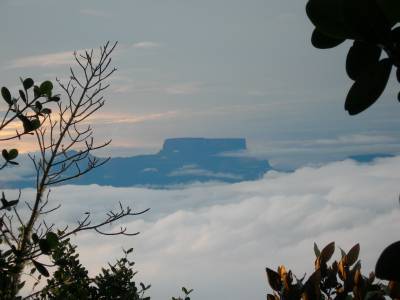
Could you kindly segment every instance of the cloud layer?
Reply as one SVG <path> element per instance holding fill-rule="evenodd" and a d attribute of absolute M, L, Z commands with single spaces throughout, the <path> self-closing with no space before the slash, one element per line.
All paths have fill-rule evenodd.
<path fill-rule="evenodd" d="M 131 230 L 142 232 L 139 236 L 130 238 L 100 237 L 92 233 L 84 233 L 77 237 L 82 260 L 94 273 L 108 261 L 119 256 L 122 248 L 134 247 L 136 266 L 139 271 L 138 279 L 153 284 L 150 292 L 153 299 L 164 299 L 177 294 L 183 285 L 196 289 L 192 297 L 199 299 L 263 299 L 267 288 L 264 270 L 266 266 L 274 268 L 284 263 L 299 276 L 311 271 L 314 257 L 312 248 L 314 241 L 321 246 L 335 240 L 346 251 L 358 241 L 361 245 L 361 256 L 364 273 L 372 271 L 379 254 L 386 245 L 398 239 L 398 229 L 400 225 L 398 195 L 400 157 L 380 159 L 371 164 L 358 164 L 350 160 L 332 163 L 316 168 L 302 168 L 292 173 L 268 173 L 262 180 L 229 185 L 213 184 L 192 186 L 173 190 L 152 190 L 136 188 L 120 188 L 89 186 L 65 186 L 55 189 L 52 196 L 53 204 L 61 203 L 64 207 L 52 216 L 59 222 L 74 223 L 84 211 L 91 211 L 94 216 L 102 217 L 106 210 L 116 206 L 119 200 L 140 210 L 151 206 L 151 211 L 143 216 L 124 221 Z M 32 191 L 26 190 L 27 200 Z"/>

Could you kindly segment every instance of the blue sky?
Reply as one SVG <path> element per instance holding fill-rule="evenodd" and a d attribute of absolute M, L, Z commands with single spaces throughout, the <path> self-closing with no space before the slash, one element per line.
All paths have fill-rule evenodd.
<path fill-rule="evenodd" d="M 99 136 L 113 138 L 112 150 L 114 155 L 126 155 L 157 150 L 166 137 L 200 136 L 205 137 L 247 137 L 251 154 L 274 160 L 280 165 L 328 160 L 366 152 L 396 152 L 399 144 L 397 90 L 393 81 L 382 98 L 369 110 L 356 117 L 351 117 L 343 110 L 345 95 L 352 82 L 345 76 L 344 63 L 349 43 L 328 51 L 313 49 L 309 41 L 312 27 L 305 15 L 303 2 L 258 0 L 250 1 L 193 1 L 188 0 L 152 1 L 46 1 L 13 0 L 0 2 L 0 21 L 2 48 L 0 54 L 1 84 L 16 88 L 19 76 L 31 76 L 38 80 L 68 77 L 68 65 L 73 64 L 72 51 L 97 47 L 108 40 L 119 41 L 119 46 L 113 57 L 118 71 L 112 79 L 106 106 L 94 122 Z"/>

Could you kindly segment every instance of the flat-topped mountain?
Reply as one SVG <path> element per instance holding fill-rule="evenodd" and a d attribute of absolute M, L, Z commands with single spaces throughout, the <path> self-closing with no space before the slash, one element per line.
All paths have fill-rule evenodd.
<path fill-rule="evenodd" d="M 68 181 L 68 184 L 77 184 L 81 185 L 94 184 L 122 187 L 134 186 L 165 187 L 190 183 L 216 181 L 232 183 L 248 180 L 255 180 L 262 177 L 264 173 L 271 169 L 268 161 L 248 157 L 236 156 L 231 153 L 247 150 L 246 140 L 242 138 L 227 138 L 219 139 L 197 138 L 175 138 L 165 140 L 162 148 L 158 153 L 149 155 L 141 155 L 123 158 L 112 158 L 104 165 L 72 181 Z M 15 187 L 22 187 L 33 186 L 33 175 L 31 180 L 26 180 L 6 183 L 6 186 Z"/>
<path fill-rule="evenodd" d="M 166 139 L 163 145 L 162 149 L 159 153 L 159 155 L 177 154 L 180 155 L 215 155 L 220 154 L 226 152 L 243 151 L 247 149 L 246 140 L 242 138 L 209 139 L 207 138 L 175 138 L 173 139 Z"/>

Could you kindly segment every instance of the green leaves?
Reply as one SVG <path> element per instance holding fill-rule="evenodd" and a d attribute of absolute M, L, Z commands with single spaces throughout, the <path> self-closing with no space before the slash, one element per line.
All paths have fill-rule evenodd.
<path fill-rule="evenodd" d="M 39 242 L 39 247 L 42 252 L 42 253 L 47 255 L 51 253 L 51 248 L 52 250 L 50 243 L 46 240 L 48 239 L 40 239 Z"/>
<path fill-rule="evenodd" d="M 53 88 L 53 85 L 51 81 L 44 81 L 39 87 L 41 95 L 45 95 L 49 97 L 51 97 Z"/>
<path fill-rule="evenodd" d="M 17 158 L 18 154 L 18 150 L 16 149 L 12 149 L 8 151 L 9 150 L 3 149 L 2 151 L 2 155 L 5 160 L 8 161 L 15 160 L 13 159 Z"/>
<path fill-rule="evenodd" d="M 189 291 L 186 287 L 182 287 L 182 290 L 186 296 L 190 294 L 192 291 L 193 293 L 193 289 L 189 289 Z"/>
<path fill-rule="evenodd" d="M 282 286 L 281 280 L 279 274 L 276 272 L 268 268 L 266 268 L 266 270 L 268 282 L 272 289 L 276 291 L 280 291 Z"/>
<path fill-rule="evenodd" d="M 330 243 L 322 249 L 321 253 L 319 257 L 320 261 L 324 263 L 326 263 L 332 256 L 334 252 L 335 248 L 335 244 L 336 243 L 332 242 Z"/>
<path fill-rule="evenodd" d="M 45 238 L 42 238 L 38 240 L 39 247 L 42 252 L 42 253 L 47 255 L 51 253 L 51 251 L 55 249 L 58 245 L 59 244 L 59 240 L 58 235 L 52 232 L 48 232 Z"/>
<path fill-rule="evenodd" d="M 10 105 L 12 105 L 12 99 L 11 94 L 7 87 L 2 87 L 1 89 L 1 93 L 4 100 Z"/>
<path fill-rule="evenodd" d="M 349 51 L 347 56 L 346 63 L 346 71 L 348 75 L 351 79 L 355 80 L 370 66 L 378 62 L 382 52 L 381 48 L 377 47 L 376 45 L 364 43 L 364 42 L 355 41 Z"/>
<path fill-rule="evenodd" d="M 314 241 L 314 252 L 316 257 L 319 257 L 321 253 L 316 243 Z"/>
<path fill-rule="evenodd" d="M 400 253 L 400 240 L 386 247 L 381 254 L 376 264 L 375 271 L 376 277 L 387 280 L 400 281 L 400 261 L 399 257 Z"/>
<path fill-rule="evenodd" d="M 29 118 L 21 114 L 18 114 L 17 116 L 22 122 L 25 134 L 26 133 L 28 133 L 37 129 L 41 126 L 40 120 L 37 118 L 33 118 L 29 119 Z"/>
<path fill-rule="evenodd" d="M 354 40 L 353 46 L 349 50 L 346 61 L 346 73 L 355 82 L 348 93 L 345 103 L 345 109 L 352 115 L 358 114 L 372 105 L 384 91 L 389 78 L 392 65 L 400 68 L 400 27 L 392 29 L 396 23 L 400 22 L 400 1 L 396 0 L 308 0 L 306 7 L 306 13 L 310 20 L 316 26 L 311 37 L 311 42 L 314 47 L 321 49 L 333 48 L 342 43 L 347 39 Z M 383 50 L 388 57 L 379 61 Z M 397 98 L 400 102 L 400 92 Z"/>
<path fill-rule="evenodd" d="M 320 31 L 316 28 L 315 28 L 313 32 L 311 37 L 311 41 L 312 45 L 316 48 L 322 49 L 326 49 L 335 47 L 339 45 L 345 41 L 345 39 L 338 39 L 325 34 Z"/>
<path fill-rule="evenodd" d="M 345 109 L 350 115 L 354 115 L 359 113 L 363 111 L 372 105 L 380 96 L 383 92 L 385 88 L 389 78 L 392 66 L 392 62 L 386 58 L 373 65 L 369 66 L 362 74 L 357 77 L 357 79 L 351 88 L 347 96 L 345 103 Z"/>
<path fill-rule="evenodd" d="M 326 35 L 339 39 L 353 38 L 354 36 L 350 29 L 346 23 L 344 17 L 343 8 L 343 4 L 344 0 L 309 0 L 306 6 L 306 13 L 310 20 L 315 26 L 318 30 Z"/>
<path fill-rule="evenodd" d="M 23 80 L 23 86 L 25 90 L 27 90 L 31 88 L 34 84 L 34 82 L 32 78 L 25 78 L 27 79 Z"/>
<path fill-rule="evenodd" d="M 33 264 L 40 274 L 46 277 L 49 277 L 50 275 L 48 271 L 44 265 L 34 260 L 32 260 L 32 262 Z"/>
<path fill-rule="evenodd" d="M 353 265 L 357 260 L 359 255 L 360 250 L 360 246 L 361 245 L 357 244 L 356 245 L 352 247 L 346 255 L 345 258 L 346 264 L 349 266 Z"/>
<path fill-rule="evenodd" d="M 31 236 L 32 240 L 34 243 L 38 243 L 39 242 L 39 238 L 37 234 L 35 233 L 34 232 Z"/>
<path fill-rule="evenodd" d="M 56 234 L 52 232 L 48 232 L 46 235 L 46 240 L 52 250 L 53 249 L 58 246 L 59 240 L 57 234 Z"/>

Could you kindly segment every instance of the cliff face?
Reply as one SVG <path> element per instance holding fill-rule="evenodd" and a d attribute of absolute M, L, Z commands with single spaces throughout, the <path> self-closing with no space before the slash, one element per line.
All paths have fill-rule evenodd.
<path fill-rule="evenodd" d="M 160 188 L 196 182 L 203 182 L 216 181 L 232 183 L 247 180 L 254 180 L 259 178 L 271 168 L 267 161 L 253 158 L 229 156 L 226 153 L 246 150 L 246 139 L 217 139 L 195 138 L 166 139 L 163 146 L 157 154 L 151 155 L 142 155 L 125 158 L 113 158 L 104 165 L 73 181 L 67 183 L 72 184 L 95 184 L 121 187 L 136 186 L 147 186 Z M 33 185 L 32 180 L 19 181 L 6 185 L 21 188 Z"/>
<path fill-rule="evenodd" d="M 194 155 L 214 155 L 219 154 L 225 152 L 242 151 L 247 149 L 246 144 L 246 140 L 241 138 L 221 139 L 192 138 L 191 138 L 177 138 L 173 139 L 169 139 L 165 140 L 162 150 L 158 153 L 161 155 L 167 154 Z"/>

